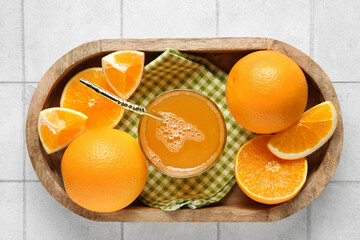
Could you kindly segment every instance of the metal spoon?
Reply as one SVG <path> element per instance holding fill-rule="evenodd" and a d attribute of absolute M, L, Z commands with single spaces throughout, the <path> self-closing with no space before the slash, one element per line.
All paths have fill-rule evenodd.
<path fill-rule="evenodd" d="M 164 121 L 163 117 L 155 113 L 150 113 L 143 107 L 133 104 L 121 99 L 113 94 L 105 90 L 93 83 L 92 83 L 85 79 L 81 78 L 80 81 L 81 83 L 90 88 L 96 92 L 116 103 L 127 109 L 139 114 L 148 116 L 160 121 Z"/>

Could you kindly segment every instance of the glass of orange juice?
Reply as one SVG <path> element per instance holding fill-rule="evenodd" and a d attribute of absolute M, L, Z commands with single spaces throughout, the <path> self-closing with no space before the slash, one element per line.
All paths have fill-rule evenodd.
<path fill-rule="evenodd" d="M 178 89 L 169 91 L 159 95 L 150 102 L 146 108 L 149 112 L 155 112 L 163 117 L 166 121 L 162 122 L 146 116 L 142 116 L 139 123 L 138 134 L 139 143 L 144 154 L 149 161 L 160 171 L 169 176 L 183 178 L 195 176 L 200 174 L 212 166 L 220 157 L 224 149 L 226 142 L 226 126 L 224 118 L 221 112 L 215 103 L 208 97 L 192 90 L 182 89 Z"/>

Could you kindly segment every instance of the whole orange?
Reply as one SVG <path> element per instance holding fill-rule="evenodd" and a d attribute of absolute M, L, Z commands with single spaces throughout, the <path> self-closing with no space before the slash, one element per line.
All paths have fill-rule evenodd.
<path fill-rule="evenodd" d="M 290 126 L 301 118 L 306 106 L 308 93 L 308 89 L 305 76 L 300 68 L 292 59 L 281 53 L 273 51 L 264 50 L 251 53 L 240 59 L 232 68 L 227 79 L 226 88 L 226 98 L 230 111 L 237 122 L 245 128 L 253 132 L 264 134 L 278 132 Z"/>
<path fill-rule="evenodd" d="M 74 202 L 83 207 L 90 210 L 100 212 L 110 212 L 122 209 L 134 201 L 141 192 L 146 182 L 147 174 L 147 166 L 145 158 L 136 139 L 127 133 L 114 129 L 97 129 L 90 130 L 81 135 L 70 144 L 64 153 L 61 164 L 61 168 L 65 189 L 68 195 Z"/>

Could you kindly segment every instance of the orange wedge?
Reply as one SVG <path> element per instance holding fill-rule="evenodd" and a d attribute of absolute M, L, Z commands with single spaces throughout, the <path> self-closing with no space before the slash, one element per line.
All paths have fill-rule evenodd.
<path fill-rule="evenodd" d="M 308 156 L 309 155 L 314 152 L 326 143 L 333 134 L 336 128 L 337 122 L 337 112 L 334 105 L 331 101 L 327 101 L 313 107 L 305 112 L 300 120 L 287 129 L 275 134 L 269 142 L 268 147 L 271 152 L 277 156 L 284 159 L 296 159 Z"/>
<path fill-rule="evenodd" d="M 63 91 L 60 102 L 61 107 L 73 109 L 83 113 L 88 116 L 87 129 L 104 128 L 113 128 L 119 123 L 124 113 L 124 108 L 99 94 L 80 83 L 80 79 L 83 78 L 114 94 L 114 92 L 107 82 L 100 67 L 96 67 L 92 68 L 86 69 L 73 76 L 66 85 Z"/>
<path fill-rule="evenodd" d="M 72 140 L 73 140 L 86 130 L 86 122 L 88 117 L 82 113 L 71 109 L 61 108 L 56 107 L 52 108 L 46 109 L 40 112 L 38 120 L 38 128 L 40 139 L 45 150 L 49 154 L 53 153 L 62 149 L 69 145 Z"/>
<path fill-rule="evenodd" d="M 245 194 L 252 199 L 258 202 L 266 204 L 277 204 L 291 199 L 297 195 L 305 183 L 307 176 L 307 160 L 303 158 L 291 161 L 281 159 L 272 154 L 267 147 L 267 143 L 268 143 L 272 135 L 261 135 L 255 137 L 243 145 L 240 149 L 236 157 L 235 166 L 235 174 L 237 182 L 240 187 Z"/>
<path fill-rule="evenodd" d="M 116 93 L 119 97 L 126 100 L 131 96 L 138 86 L 140 82 L 142 76 L 144 65 L 144 53 L 137 51 L 117 51 L 102 58 L 102 64 L 103 72 L 106 78 L 108 83 Z"/>

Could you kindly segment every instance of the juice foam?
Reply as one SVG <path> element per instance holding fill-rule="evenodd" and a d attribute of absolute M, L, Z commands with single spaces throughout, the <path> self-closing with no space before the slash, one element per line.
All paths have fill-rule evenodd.
<path fill-rule="evenodd" d="M 162 142 L 170 152 L 178 152 L 184 146 L 185 142 L 190 140 L 197 142 L 202 142 L 205 140 L 205 136 L 203 132 L 194 125 L 187 122 L 173 113 L 169 112 L 161 112 L 161 111 L 157 113 L 161 115 L 166 119 L 162 122 L 158 121 L 156 127 L 156 138 Z"/>

